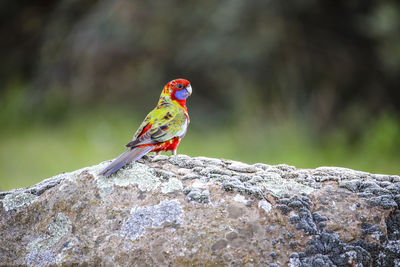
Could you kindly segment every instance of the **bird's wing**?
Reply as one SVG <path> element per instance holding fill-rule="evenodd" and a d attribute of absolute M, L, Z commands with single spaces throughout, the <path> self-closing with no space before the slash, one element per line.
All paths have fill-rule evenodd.
<path fill-rule="evenodd" d="M 145 119 L 134 136 L 134 139 L 125 146 L 130 147 L 135 147 L 139 146 L 155 144 L 167 141 L 175 137 L 179 137 L 185 134 L 187 123 L 187 119 L 182 109 L 174 105 L 170 104 L 171 105 L 165 105 L 161 108 L 157 108 L 150 112 Z"/>

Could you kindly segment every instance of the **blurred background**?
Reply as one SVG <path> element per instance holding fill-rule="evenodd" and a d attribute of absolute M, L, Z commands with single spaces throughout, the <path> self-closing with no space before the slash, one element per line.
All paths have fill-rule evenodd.
<path fill-rule="evenodd" d="M 192 156 L 203 156 L 233 159 L 249 163 L 288 164 L 301 168 L 313 168 L 323 165 L 333 165 L 386 174 L 400 174 L 400 2 L 393 0 L 340 0 L 334 1 L 300 0 L 280 1 L 256 0 L 251 1 L 231 0 L 212 1 L 176 0 L 165 1 L 103 0 L 46 0 L 26 1 L 1 0 L 0 8 L 0 190 L 31 185 L 47 177 L 98 163 L 118 156 L 148 112 L 156 105 L 163 86 L 172 79 L 182 77 L 192 81 L 193 93 L 187 103 L 192 122 L 178 152 Z"/>

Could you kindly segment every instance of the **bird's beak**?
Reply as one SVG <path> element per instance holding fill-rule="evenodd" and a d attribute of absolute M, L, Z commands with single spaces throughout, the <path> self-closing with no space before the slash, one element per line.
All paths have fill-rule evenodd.
<path fill-rule="evenodd" d="M 188 95 L 189 97 L 192 93 L 192 88 L 190 84 L 185 88 L 188 93 Z"/>

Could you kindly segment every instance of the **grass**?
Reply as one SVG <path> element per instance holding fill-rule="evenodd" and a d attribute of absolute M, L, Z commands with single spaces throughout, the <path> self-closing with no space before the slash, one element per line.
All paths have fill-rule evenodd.
<path fill-rule="evenodd" d="M 384 116 L 377 118 L 356 142 L 350 142 L 345 129 L 337 129 L 322 138 L 314 138 L 315 134 L 301 121 L 288 119 L 280 122 L 266 123 L 268 126 L 253 127 L 249 132 L 246 122 L 235 125 L 220 127 L 213 125 L 197 125 L 195 114 L 188 132 L 177 152 L 193 156 L 203 156 L 232 159 L 252 163 L 261 162 L 269 164 L 286 163 L 301 168 L 312 168 L 329 165 L 346 167 L 375 173 L 400 174 L 400 153 L 399 149 L 400 125 L 398 120 L 392 116 Z M 18 187 L 25 187 L 57 174 L 96 164 L 102 161 L 117 157 L 124 149 L 124 144 L 128 142 L 141 121 L 136 118 L 144 117 L 144 113 L 132 118 L 132 111 L 109 109 L 105 110 L 78 111 L 72 112 L 61 120 L 52 123 L 38 119 L 34 119 L 16 123 L 17 117 L 0 116 L 3 127 L 0 133 L 0 190 L 7 190 Z M 8 110 L 9 114 L 14 114 Z"/>

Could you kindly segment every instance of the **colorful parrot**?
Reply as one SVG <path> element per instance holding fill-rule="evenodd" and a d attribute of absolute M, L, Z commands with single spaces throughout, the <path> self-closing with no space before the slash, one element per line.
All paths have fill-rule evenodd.
<path fill-rule="evenodd" d="M 191 95 L 192 89 L 190 82 L 184 79 L 175 79 L 166 84 L 161 94 L 158 104 L 146 117 L 134 135 L 132 141 L 127 144 L 128 149 L 124 152 L 99 174 L 107 177 L 115 172 L 130 162 L 135 161 L 139 159 L 149 152 L 172 151 L 172 155 L 176 155 L 177 148 L 181 140 L 185 135 L 190 121 L 186 105 L 186 98 Z"/>

